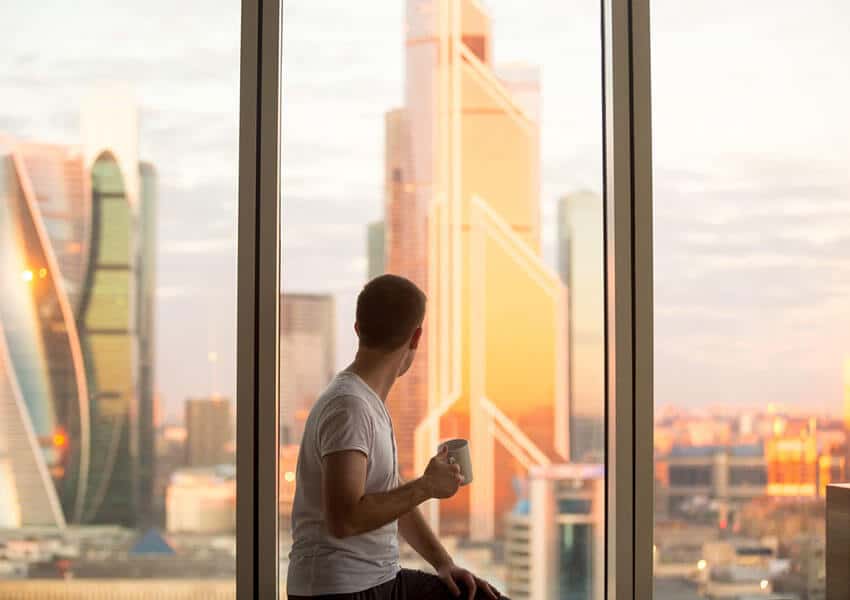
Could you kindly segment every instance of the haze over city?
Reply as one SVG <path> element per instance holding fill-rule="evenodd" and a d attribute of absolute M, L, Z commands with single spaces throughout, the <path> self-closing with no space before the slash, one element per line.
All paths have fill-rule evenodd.
<path fill-rule="evenodd" d="M 842 357 L 849 352 L 841 333 L 850 329 L 846 298 L 850 290 L 850 188 L 842 158 L 848 155 L 846 106 L 850 97 L 847 83 L 835 78 L 850 44 L 841 32 L 849 14 L 845 3 L 812 3 L 802 23 L 792 2 L 758 2 L 736 7 L 734 20 L 717 4 L 691 4 L 687 15 L 672 1 L 653 4 L 654 61 L 656 260 L 656 403 L 694 406 L 718 404 L 762 406 L 768 401 L 834 412 L 840 407 Z M 217 315 L 233 314 L 235 301 L 235 190 L 238 90 L 238 9 L 204 3 L 148 3 L 130 8 L 103 2 L 55 3 L 37 13 L 22 3 L 3 8 L 18 26 L 0 41 L 4 57 L 0 75 L 6 83 L 0 129 L 25 138 L 71 143 L 79 131 L 76 116 L 83 92 L 92 81 L 117 80 L 133 83 L 141 107 L 141 155 L 157 163 L 161 178 L 158 349 L 159 392 L 172 412 L 204 382 L 212 389 L 211 365 L 199 339 L 218 355 L 216 392 L 234 394 L 233 322 Z M 357 4 L 285 3 L 283 130 L 283 289 L 334 292 L 338 299 L 338 362 L 341 366 L 355 344 L 349 321 L 356 292 L 365 279 L 365 225 L 382 213 L 382 112 L 400 101 L 402 75 L 402 2 Z M 555 200 L 575 189 L 600 189 L 599 52 L 597 3 L 540 2 L 527 6 L 495 0 L 486 3 L 494 16 L 495 56 L 539 64 L 542 74 L 542 214 L 546 257 L 553 260 Z M 757 26 L 763 11 L 771 11 L 771 30 Z M 318 123 L 336 132 L 335 136 L 314 136 Z M 768 41 L 785 38 L 782 55 Z M 108 53 L 103 51 L 104 40 L 115 40 Z M 716 83 L 734 84 L 734 95 Z M 171 19 L 160 19 L 167 5 Z M 85 18 L 93 10 L 104 18 Z"/>

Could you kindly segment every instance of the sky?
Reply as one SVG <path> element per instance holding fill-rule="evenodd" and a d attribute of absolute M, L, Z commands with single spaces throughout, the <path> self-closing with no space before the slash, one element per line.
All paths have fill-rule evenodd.
<path fill-rule="evenodd" d="M 850 352 L 850 157 L 850 84 L 846 75 L 850 6 L 838 0 L 815 0 L 804 7 L 789 0 L 652 1 L 656 403 L 690 407 L 764 407 L 769 402 L 833 412 L 841 409 L 841 362 Z M 44 1 L 37 6 L 16 0 L 0 8 L 3 22 L 16 24 L 0 37 L 0 131 L 39 141 L 79 142 L 78 104 L 91 86 L 106 82 L 131 83 L 140 106 L 140 156 L 156 164 L 160 177 L 157 355 L 157 385 L 168 412 L 176 416 L 186 396 L 235 392 L 236 201 L 239 41 L 238 1 Z M 355 297 L 366 278 L 366 224 L 381 217 L 383 201 L 383 113 L 403 103 L 403 1 L 284 0 L 282 127 L 282 285 L 285 290 L 335 294 L 338 307 L 338 364 L 343 366 L 355 347 L 351 324 Z M 557 198 L 583 188 L 601 193 L 600 45 L 598 3 L 581 0 L 487 0 L 494 20 L 494 61 L 538 64 L 542 77 L 542 215 L 545 258 L 553 263 Z"/>

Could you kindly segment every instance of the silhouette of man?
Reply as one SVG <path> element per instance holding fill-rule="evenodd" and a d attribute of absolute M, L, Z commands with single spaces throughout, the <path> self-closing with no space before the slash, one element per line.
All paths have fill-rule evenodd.
<path fill-rule="evenodd" d="M 462 479 L 459 466 L 448 462 L 445 451 L 433 457 L 421 477 L 409 482 L 400 481 L 395 438 L 385 402 L 393 383 L 412 365 L 421 337 L 427 296 L 412 281 L 393 275 L 384 275 L 371 280 L 358 296 L 355 327 L 360 343 L 353 363 L 335 377 L 310 410 L 299 450 L 292 520 L 293 540 L 287 579 L 288 599 L 325 598 L 336 600 L 403 600 L 464 598 L 482 600 L 502 597 L 492 586 L 455 564 L 416 507 L 430 498 L 449 498 L 456 493 Z M 437 575 L 399 567 L 398 533 L 436 570 Z"/>

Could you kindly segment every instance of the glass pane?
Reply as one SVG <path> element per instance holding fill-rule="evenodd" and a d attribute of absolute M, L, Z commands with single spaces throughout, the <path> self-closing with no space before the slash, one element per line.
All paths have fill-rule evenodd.
<path fill-rule="evenodd" d="M 4 89 L 0 112 L 0 398 L 0 598 L 171 599 L 235 597 L 235 482 L 234 441 L 237 155 L 239 33 L 240 3 L 215 6 L 193 0 L 176 4 L 159 0 L 119 4 L 83 0 L 71 3 L 3 3 L 0 20 L 14 24 L 0 40 Z"/>
<path fill-rule="evenodd" d="M 825 598 L 824 499 L 827 484 L 847 480 L 849 384 L 847 333 L 850 329 L 850 266 L 848 262 L 850 125 L 846 114 L 850 90 L 843 77 L 850 48 L 845 33 L 850 22 L 847 3 L 819 0 L 805 4 L 759 0 L 740 4 L 659 0 L 652 3 L 655 223 L 655 587 L 657 600 L 717 597 Z"/>
<path fill-rule="evenodd" d="M 398 472 L 404 481 L 419 478 L 442 440 L 468 438 L 474 479 L 449 500 L 429 500 L 419 507 L 455 561 L 483 577 L 512 598 L 601 600 L 604 592 L 604 332 L 602 241 L 602 132 L 600 15 L 599 2 L 532 3 L 423 0 L 349 4 L 283 1 L 282 167 L 281 464 L 282 590 L 338 592 L 369 588 L 359 576 L 337 576 L 338 562 L 305 568 L 314 547 L 290 525 L 324 519 L 318 482 L 324 448 L 318 432 L 325 417 L 339 388 L 338 372 L 351 366 L 359 345 L 354 326 L 357 297 L 367 282 L 384 273 L 406 276 L 428 296 L 422 336 L 410 368 L 386 393 L 358 387 L 391 421 Z M 410 544 L 400 543 L 401 567 L 432 569 Z M 393 526 L 375 552 L 389 552 L 374 559 L 395 562 Z M 359 575 L 382 576 L 374 566 L 361 561 Z M 323 550 L 333 555 L 336 541 L 323 539 Z"/>

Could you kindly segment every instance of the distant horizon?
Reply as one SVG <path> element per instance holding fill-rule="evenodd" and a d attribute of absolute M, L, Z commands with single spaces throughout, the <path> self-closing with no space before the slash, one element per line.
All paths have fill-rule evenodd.
<path fill-rule="evenodd" d="M 850 156 L 850 86 L 836 77 L 850 48 L 841 26 L 850 21 L 850 6 L 831 0 L 815 0 L 802 17 L 795 5 L 758 0 L 738 8 L 734 22 L 707 0 L 683 7 L 669 0 L 652 6 L 655 193 L 655 405 L 764 407 L 770 401 L 830 415 L 842 413 L 842 362 L 850 353 L 850 285 L 850 186 L 845 175 Z M 167 413 L 180 412 L 184 398 L 218 391 L 235 399 L 236 192 L 238 121 L 239 11 L 191 0 L 176 6 L 161 0 L 123 8 L 88 1 L 36 11 L 23 3 L 2 9 L 17 26 L 1 43 L 0 77 L 9 83 L 0 128 L 18 138 L 62 144 L 78 142 L 77 112 L 85 88 L 109 78 L 132 82 L 141 104 L 140 156 L 156 165 L 161 180 L 158 262 L 157 386 Z M 334 294 L 338 309 L 337 365 L 343 365 L 354 351 L 353 300 L 366 277 L 366 224 L 381 217 L 383 208 L 383 112 L 403 103 L 403 3 L 328 7 L 302 0 L 292 0 L 284 14 L 282 144 L 282 290 Z M 563 194 L 582 189 L 601 192 L 601 116 L 598 5 L 591 2 L 566 5 L 549 0 L 526 7 L 506 0 L 488 0 L 494 22 L 495 60 L 539 65 L 542 75 L 541 212 L 545 258 L 554 264 L 555 203 Z M 208 352 L 217 352 L 218 362 L 210 366 Z"/>

